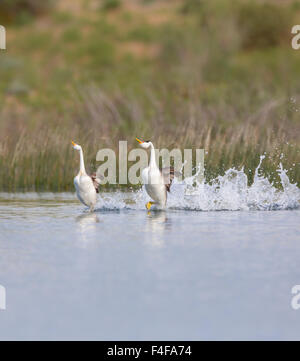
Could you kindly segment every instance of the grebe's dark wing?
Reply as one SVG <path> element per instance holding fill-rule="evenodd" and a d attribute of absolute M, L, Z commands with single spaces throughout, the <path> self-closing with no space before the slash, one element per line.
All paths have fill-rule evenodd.
<path fill-rule="evenodd" d="M 176 171 L 175 171 L 174 167 L 167 167 L 160 169 L 160 170 L 164 180 L 164 182 L 167 192 L 170 192 L 170 189 L 174 178 L 177 177 L 181 177 L 181 173 Z"/>
<path fill-rule="evenodd" d="M 100 176 L 95 173 L 92 173 L 90 176 L 93 182 L 96 192 L 99 193 L 100 183 L 103 178 L 104 180 L 104 177 Z"/>

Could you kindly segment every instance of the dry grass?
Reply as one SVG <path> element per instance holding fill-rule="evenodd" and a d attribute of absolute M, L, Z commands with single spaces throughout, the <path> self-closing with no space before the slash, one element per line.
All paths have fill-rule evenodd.
<path fill-rule="evenodd" d="M 164 110 L 164 106 L 153 94 L 149 95 L 153 113 L 151 117 L 146 115 L 143 105 L 119 92 L 112 99 L 95 86 L 85 90 L 77 99 L 72 116 L 68 119 L 52 119 L 44 115 L 45 125 L 38 124 L 28 129 L 24 125 L 24 115 L 29 122 L 30 114 L 20 114 L 16 111 L 13 117 L 6 127 L 1 129 L 0 164 L 1 168 L 0 189 L 5 191 L 34 190 L 45 190 L 60 191 L 73 189 L 72 180 L 78 168 L 78 158 L 71 148 L 70 140 L 74 139 L 83 145 L 89 170 L 94 170 L 97 166 L 95 159 L 96 153 L 99 149 L 109 147 L 118 151 L 118 140 L 127 140 L 130 148 L 136 147 L 134 136 L 150 138 L 157 147 L 180 148 L 186 147 L 206 149 L 206 177 L 209 179 L 218 175 L 231 166 L 245 167 L 250 177 L 258 163 L 259 155 L 266 152 L 268 156 L 264 164 L 264 171 L 271 179 L 276 180 L 276 170 L 280 161 L 291 168 L 289 173 L 292 179 L 299 181 L 300 176 L 299 167 L 291 166 L 299 161 L 299 126 L 291 125 L 288 120 L 275 122 L 273 118 L 284 106 L 284 101 L 280 100 L 265 104 L 256 114 L 250 115 L 241 124 L 220 125 L 218 119 L 221 114 L 233 118 L 235 109 L 223 104 L 213 107 L 195 103 L 192 99 L 177 104 L 174 108 Z M 282 160 L 281 154 L 286 155 Z"/>

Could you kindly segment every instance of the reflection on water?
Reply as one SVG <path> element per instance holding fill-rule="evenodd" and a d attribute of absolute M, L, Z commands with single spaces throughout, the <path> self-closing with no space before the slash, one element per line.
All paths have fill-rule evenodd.
<path fill-rule="evenodd" d="M 76 216 L 76 221 L 81 227 L 82 231 L 87 231 L 93 229 L 95 229 L 95 224 L 100 222 L 100 221 L 96 213 L 85 213 L 87 214 L 83 214 L 77 217 Z"/>
<path fill-rule="evenodd" d="M 83 247 L 88 246 L 91 235 L 95 240 L 96 236 L 97 228 L 97 223 L 100 223 L 100 220 L 96 213 L 84 213 L 77 217 L 76 216 L 76 221 L 78 228 L 78 234 L 80 234 Z"/>
<path fill-rule="evenodd" d="M 157 248 L 163 247 L 164 243 L 164 234 L 166 230 L 167 222 L 167 216 L 165 211 L 157 211 L 153 212 L 148 212 L 147 217 L 147 221 L 145 229 L 145 240 L 147 244 L 153 247 L 159 247 Z"/>
<path fill-rule="evenodd" d="M 140 208 L 128 203 L 122 208 L 115 207 L 130 196 L 122 194 L 108 195 L 95 213 L 85 213 L 84 209 L 75 199 L 56 195 L 56 199 L 16 197 L 0 201 L 0 284 L 7 288 L 7 310 L 0 313 L 0 339 L 165 339 L 187 340 L 210 339 L 298 339 L 300 334 L 300 313 L 291 308 L 291 288 L 300 282 L 299 259 L 300 250 L 299 233 L 299 210 L 259 212 L 196 212 L 180 210 L 171 210 L 146 212 L 142 198 Z"/>
<path fill-rule="evenodd" d="M 154 248 L 159 248 L 164 246 L 164 234 L 171 225 L 171 220 L 168 221 L 167 212 L 163 210 L 155 210 L 157 211 L 147 212 L 147 220 L 145 228 L 145 242 L 150 246 Z"/>

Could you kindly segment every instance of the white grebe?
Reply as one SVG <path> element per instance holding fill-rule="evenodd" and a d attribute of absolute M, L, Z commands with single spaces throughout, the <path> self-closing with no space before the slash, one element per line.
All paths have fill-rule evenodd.
<path fill-rule="evenodd" d="M 149 201 L 146 205 L 146 209 L 150 210 L 152 205 L 156 204 L 163 208 L 166 206 L 167 198 L 167 192 L 170 192 L 170 188 L 175 175 L 178 176 L 182 175 L 178 172 L 175 172 L 173 167 L 169 167 L 160 169 L 156 164 L 155 151 L 154 145 L 149 141 L 141 141 L 140 139 L 136 138 L 142 148 L 147 149 L 151 148 L 150 159 L 149 166 L 142 171 L 142 176 L 145 187 L 148 194 L 154 201 L 154 202 Z"/>
<path fill-rule="evenodd" d="M 79 200 L 85 205 L 90 208 L 90 211 L 93 212 L 97 201 L 97 193 L 99 193 L 99 185 L 100 181 L 97 177 L 95 173 L 91 175 L 87 175 L 85 168 L 82 147 L 72 141 L 73 148 L 80 152 L 80 169 L 78 175 L 74 179 L 74 184 L 76 189 L 76 193 Z"/>

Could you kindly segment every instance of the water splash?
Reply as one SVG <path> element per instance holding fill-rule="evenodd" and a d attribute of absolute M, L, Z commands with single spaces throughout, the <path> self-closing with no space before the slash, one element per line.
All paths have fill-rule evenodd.
<path fill-rule="evenodd" d="M 186 179 L 181 184 L 175 180 L 168 198 L 167 209 L 182 210 L 207 211 L 212 211 L 229 210 L 233 211 L 242 210 L 248 211 L 253 210 L 285 210 L 300 209 L 300 191 L 299 187 L 291 182 L 281 162 L 277 170 L 281 185 L 281 190 L 274 186 L 267 178 L 260 174 L 261 166 L 265 156 L 261 156 L 260 161 L 255 171 L 254 178 L 252 185 L 248 187 L 248 178 L 243 169 L 239 170 L 232 168 L 228 169 L 223 176 L 219 176 L 210 183 L 205 181 L 201 183 L 198 180 L 198 174 L 192 177 Z M 106 193 L 101 193 L 97 207 L 97 211 L 145 210 L 145 204 L 149 201 L 149 197 L 143 187 L 140 191 L 122 192 L 118 191 Z M 67 202 L 82 207 L 77 200 L 75 194 L 67 193 L 40 193 L 6 194 L 0 193 L 0 202 L 10 201 L 31 200 L 35 203 L 47 200 L 58 203 Z"/>
<path fill-rule="evenodd" d="M 195 187 L 192 186 L 194 179 L 189 179 L 185 180 L 186 185 L 183 197 L 176 197 L 177 194 L 172 195 L 169 199 L 168 207 L 196 210 L 214 211 L 219 210 L 269 210 L 300 209 L 300 190 L 296 184 L 291 183 L 287 175 L 287 171 L 283 169 L 282 163 L 279 164 L 278 173 L 280 178 L 282 189 L 276 188 L 267 178 L 260 174 L 260 168 L 265 156 L 261 156 L 259 164 L 256 168 L 252 185 L 248 187 L 248 178 L 243 169 L 239 170 L 232 168 L 226 171 L 223 176 L 219 176 L 210 184 L 206 182 L 201 184 L 197 183 Z M 178 193 L 182 193 L 182 190 Z"/>
<path fill-rule="evenodd" d="M 248 178 L 243 169 L 239 170 L 232 168 L 228 169 L 223 176 L 218 176 L 216 179 L 209 183 L 205 181 L 202 183 L 197 182 L 197 173 L 195 176 L 185 179 L 183 183 L 174 182 L 169 195 L 167 207 L 169 209 L 183 210 L 210 211 L 230 210 L 234 211 L 241 210 L 277 210 L 300 209 L 300 189 L 290 181 L 286 171 L 280 162 L 278 170 L 277 169 L 281 183 L 282 189 L 276 188 L 267 178 L 260 174 L 261 165 L 265 157 L 263 154 L 255 171 L 254 178 L 252 185 L 248 187 Z M 145 204 L 149 199 L 144 189 L 137 192 L 133 192 L 131 195 L 119 193 L 112 195 L 104 196 L 104 204 L 101 209 L 144 209 Z"/>

